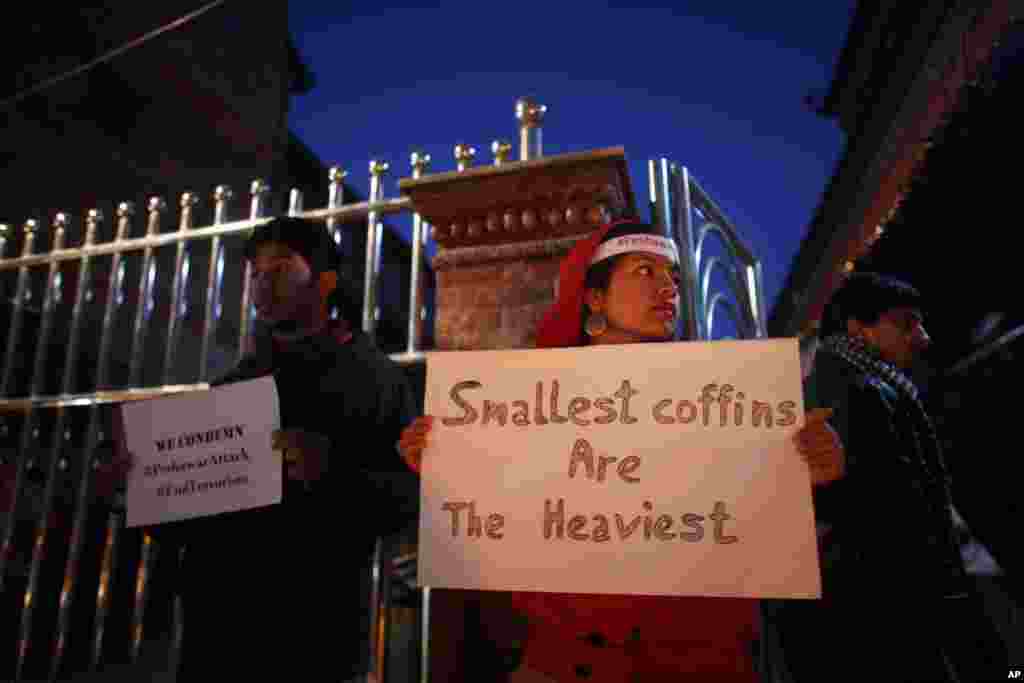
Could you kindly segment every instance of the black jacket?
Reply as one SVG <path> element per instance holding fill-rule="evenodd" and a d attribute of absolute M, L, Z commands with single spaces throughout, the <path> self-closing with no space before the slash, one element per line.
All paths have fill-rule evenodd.
<path fill-rule="evenodd" d="M 963 591 L 964 574 L 959 553 L 952 541 L 953 521 L 948 507 L 937 508 L 933 503 L 938 492 L 931 490 L 921 463 L 924 456 L 899 402 L 908 400 L 882 379 L 862 373 L 837 356 L 823 351 L 818 354 L 807 387 L 808 408 L 825 407 L 834 409 L 831 421 L 846 447 L 847 469 L 844 478 L 815 491 L 815 513 L 822 532 L 820 540 L 825 598 L 843 599 L 888 592 L 907 598 L 929 599 Z"/>
<path fill-rule="evenodd" d="M 324 434 L 332 441 L 328 472 L 308 490 L 300 482 L 286 481 L 282 504 L 194 520 L 175 525 L 171 535 L 184 544 L 185 635 L 182 674 L 186 680 L 242 679 L 250 674 L 284 680 L 339 680 L 366 670 L 369 596 L 367 572 L 375 538 L 395 532 L 417 518 L 418 482 L 395 450 L 401 431 L 413 418 L 413 400 L 403 372 L 360 333 L 344 345 L 325 333 L 292 345 L 285 351 L 272 348 L 267 338 L 217 385 L 273 374 L 276 381 L 283 429 L 296 428 Z"/>
<path fill-rule="evenodd" d="M 763 601 L 767 675 L 773 682 L 808 683 L 835 679 L 865 681 L 950 681 L 941 650 L 947 635 L 959 628 L 948 596 L 961 594 L 969 589 L 957 548 L 951 543 L 952 517 L 948 506 L 936 507 L 936 492 L 930 489 L 904 402 L 910 400 L 879 378 L 861 372 L 839 357 L 821 350 L 805 388 L 807 408 L 826 407 L 834 409 L 830 422 L 843 440 L 847 461 L 845 477 L 813 491 L 824 593 L 820 600 Z"/>

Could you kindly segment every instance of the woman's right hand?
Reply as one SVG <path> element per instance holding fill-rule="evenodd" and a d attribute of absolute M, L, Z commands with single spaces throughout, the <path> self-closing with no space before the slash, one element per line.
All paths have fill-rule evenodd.
<path fill-rule="evenodd" d="M 433 416 L 426 415 L 417 418 L 405 428 L 402 432 L 398 447 L 402 457 L 409 468 L 418 473 L 420 472 L 423 452 L 427 444 L 427 438 L 434 420 Z"/>

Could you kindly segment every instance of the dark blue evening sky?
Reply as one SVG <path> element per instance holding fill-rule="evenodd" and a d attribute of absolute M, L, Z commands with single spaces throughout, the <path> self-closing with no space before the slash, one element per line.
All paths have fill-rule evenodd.
<path fill-rule="evenodd" d="M 827 88 L 852 15 L 853 0 L 789 3 L 698 1 L 663 7 L 591 2 L 445 3 L 439 7 L 381 1 L 353 7 L 307 0 L 292 0 L 289 25 L 300 52 L 316 77 L 316 88 L 292 100 L 290 127 L 327 163 L 346 167 L 351 185 L 365 196 L 368 190 L 368 160 L 376 156 L 392 164 L 385 195 L 396 196 L 398 178 L 409 175 L 409 152 L 420 147 L 433 156 L 432 171 L 454 170 L 453 146 L 462 141 L 478 148 L 477 164 L 491 163 L 490 144 L 497 137 L 516 143 L 515 98 L 528 94 L 549 107 L 543 131 L 545 155 L 623 145 L 627 151 L 636 198 L 646 212 L 647 158 L 666 157 L 687 167 L 721 205 L 762 260 L 769 304 L 773 303 L 841 150 L 842 136 L 834 121 L 820 118 L 807 109 L 804 96 Z"/>

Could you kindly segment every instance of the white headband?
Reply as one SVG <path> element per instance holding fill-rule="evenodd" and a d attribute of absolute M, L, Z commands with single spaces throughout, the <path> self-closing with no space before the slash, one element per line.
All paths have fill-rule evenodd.
<path fill-rule="evenodd" d="M 591 265 L 608 258 L 630 252 L 645 252 L 662 256 L 678 264 L 679 260 L 676 245 L 672 240 L 661 236 L 646 234 L 629 234 L 612 239 L 601 244 L 590 261 Z"/>

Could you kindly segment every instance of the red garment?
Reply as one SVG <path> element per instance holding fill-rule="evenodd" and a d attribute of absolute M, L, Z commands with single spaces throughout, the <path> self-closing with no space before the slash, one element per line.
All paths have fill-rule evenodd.
<path fill-rule="evenodd" d="M 529 633 L 524 652 L 523 667 L 543 673 L 560 682 L 585 681 L 592 683 L 657 683 L 682 680 L 751 683 L 758 680 L 753 659 L 753 645 L 758 636 L 758 602 L 752 599 L 687 597 L 578 595 L 570 594 L 513 593 L 513 605 L 529 616 Z"/>
<path fill-rule="evenodd" d="M 586 238 L 576 243 L 560 264 L 558 284 L 558 297 L 554 304 L 547 312 L 538 325 L 536 344 L 537 348 L 550 348 L 579 346 L 584 344 L 581 333 L 581 325 L 583 309 L 585 275 L 590 264 L 590 260 L 606 234 L 616 225 L 636 223 L 632 220 L 623 220 L 602 226 Z"/>

